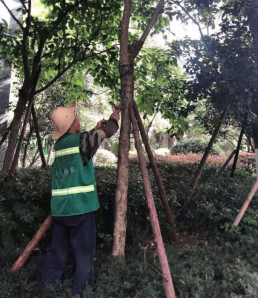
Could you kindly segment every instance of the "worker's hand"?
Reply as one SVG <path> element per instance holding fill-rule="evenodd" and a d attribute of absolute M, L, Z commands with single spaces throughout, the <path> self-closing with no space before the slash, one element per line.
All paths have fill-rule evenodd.
<path fill-rule="evenodd" d="M 98 122 L 95 128 L 95 130 L 100 129 L 101 129 L 102 125 L 102 123 L 106 122 L 105 118 L 104 120 L 103 118 L 102 120 Z"/>
<path fill-rule="evenodd" d="M 113 120 L 119 121 L 120 119 L 120 114 L 119 116 L 120 111 L 119 110 L 116 110 L 110 115 L 110 119 L 115 119 Z"/>

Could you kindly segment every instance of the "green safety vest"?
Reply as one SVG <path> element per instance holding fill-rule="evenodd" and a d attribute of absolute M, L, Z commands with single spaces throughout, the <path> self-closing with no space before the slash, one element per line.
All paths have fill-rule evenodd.
<path fill-rule="evenodd" d="M 90 160 L 86 166 L 83 166 L 82 160 L 79 147 L 80 143 L 80 133 L 75 134 L 66 134 L 55 143 L 55 159 L 52 165 L 52 188 L 51 211 L 52 216 L 70 216 L 83 214 L 97 210 L 99 208 L 94 171 L 92 160 Z"/>

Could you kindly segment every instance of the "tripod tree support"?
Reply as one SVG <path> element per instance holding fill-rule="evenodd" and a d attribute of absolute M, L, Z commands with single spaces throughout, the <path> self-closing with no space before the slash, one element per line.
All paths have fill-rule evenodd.
<path fill-rule="evenodd" d="M 40 136 L 38 123 L 34 106 L 34 104 L 32 104 L 31 111 L 33 118 L 34 125 L 37 139 L 38 146 L 42 162 L 42 166 L 45 167 L 47 166 L 44 153 L 43 150 L 43 148 L 41 138 Z"/>
<path fill-rule="evenodd" d="M 235 154 L 237 150 L 235 148 L 228 158 L 222 167 L 219 171 L 217 175 L 216 174 L 217 179 L 222 173 L 227 166 L 228 164 Z"/>
<path fill-rule="evenodd" d="M 202 158 L 196 173 L 191 185 L 192 189 L 195 189 L 198 182 L 202 173 L 203 169 L 205 165 L 211 149 L 212 149 L 213 144 L 217 136 L 221 126 L 223 122 L 228 109 L 226 109 L 226 110 L 222 112 L 221 117 L 215 129 L 207 147 Z"/>
<path fill-rule="evenodd" d="M 149 144 L 147 135 L 144 128 L 137 106 L 136 102 L 134 100 L 133 102 L 133 106 L 137 122 L 146 151 L 155 177 L 158 187 L 160 195 L 165 211 L 169 224 L 174 225 L 175 222 L 172 216 L 167 197 L 166 196 L 162 182 L 161 176 L 157 167 L 151 148 Z M 173 237 L 175 242 L 177 242 L 178 238 L 175 227 L 173 227 Z"/>
<path fill-rule="evenodd" d="M 231 171 L 230 177 L 233 178 L 234 176 L 235 171 L 237 163 L 238 158 L 241 145 L 243 136 L 245 129 L 247 115 L 246 113 L 244 120 L 242 128 L 240 134 L 237 146 L 237 148 L 234 160 Z"/>
<path fill-rule="evenodd" d="M 161 233 L 158 219 L 153 197 L 150 181 L 148 175 L 147 166 L 146 168 L 145 160 L 140 138 L 138 131 L 138 127 L 133 108 L 134 107 L 130 106 L 130 114 L 131 120 L 133 127 L 133 133 L 135 140 L 135 144 L 138 154 L 139 160 L 139 164 L 145 190 L 149 212 L 149 218 L 153 232 L 156 245 L 157 245 L 157 250 L 162 272 L 163 279 L 163 283 L 166 295 L 167 298 L 176 298 L 175 293 L 171 275 L 165 250 Z"/>
<path fill-rule="evenodd" d="M 240 211 L 233 224 L 234 226 L 238 226 L 243 216 L 251 201 L 255 193 L 258 188 L 258 180 L 257 180 L 254 185 L 247 198 Z"/>
<path fill-rule="evenodd" d="M 52 222 L 52 217 L 53 216 L 49 215 L 40 228 L 36 233 L 23 252 L 16 261 L 11 268 L 10 271 L 17 271 L 21 269 L 29 257 L 32 252 L 38 244 L 42 237 L 45 235 L 47 231 L 50 227 Z"/>

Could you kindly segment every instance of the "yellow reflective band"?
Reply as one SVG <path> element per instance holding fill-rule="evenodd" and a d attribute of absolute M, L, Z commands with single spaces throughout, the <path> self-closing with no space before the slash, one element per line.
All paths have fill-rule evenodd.
<path fill-rule="evenodd" d="M 94 187 L 94 185 L 91 185 L 87 186 L 81 186 L 68 188 L 64 189 L 60 189 L 52 190 L 52 196 L 56 196 L 67 195 L 81 193 L 91 192 L 95 190 Z"/>
<path fill-rule="evenodd" d="M 55 157 L 58 157 L 66 155 L 80 153 L 79 148 L 80 147 L 71 147 L 73 148 L 62 149 L 64 150 L 59 150 L 55 152 Z"/>

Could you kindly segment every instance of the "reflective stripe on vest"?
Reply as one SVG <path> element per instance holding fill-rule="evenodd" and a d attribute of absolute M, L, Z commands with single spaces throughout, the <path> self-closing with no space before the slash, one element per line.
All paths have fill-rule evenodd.
<path fill-rule="evenodd" d="M 52 196 L 58 196 L 74 194 L 78 193 L 82 193 L 91 192 L 95 190 L 94 187 L 94 185 L 89 185 L 87 186 L 81 186 L 68 188 L 64 189 L 60 189 L 52 190 Z"/>
<path fill-rule="evenodd" d="M 62 149 L 64 150 L 59 150 L 55 152 L 55 157 L 58 157 L 66 155 L 80 153 L 79 147 L 71 147 L 73 148 Z"/>

